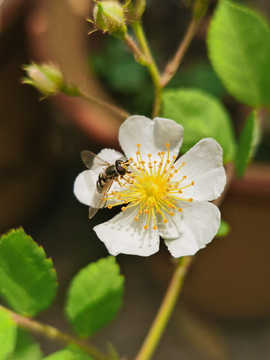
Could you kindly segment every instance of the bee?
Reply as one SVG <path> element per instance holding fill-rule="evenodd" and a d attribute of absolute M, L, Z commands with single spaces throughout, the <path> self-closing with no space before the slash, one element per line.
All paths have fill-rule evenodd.
<path fill-rule="evenodd" d="M 88 169 L 94 170 L 100 167 L 106 168 L 99 174 L 98 179 L 96 183 L 96 187 L 89 209 L 89 219 L 93 218 L 97 212 L 105 198 L 111 187 L 114 181 L 118 181 L 118 177 L 123 178 L 128 172 L 129 174 L 128 167 L 131 161 L 127 160 L 124 161 L 120 159 L 111 164 L 101 158 L 90 151 L 86 150 L 81 152 L 81 157 L 83 162 Z"/>

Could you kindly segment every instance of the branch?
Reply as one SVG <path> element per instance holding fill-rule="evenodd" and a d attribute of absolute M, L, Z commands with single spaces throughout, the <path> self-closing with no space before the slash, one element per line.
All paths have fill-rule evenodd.
<path fill-rule="evenodd" d="M 8 313 L 19 326 L 24 329 L 35 334 L 40 334 L 49 339 L 58 341 L 67 344 L 73 343 L 82 349 L 86 353 L 91 356 L 95 360 L 109 360 L 109 358 L 98 350 L 92 346 L 89 345 L 80 339 L 61 332 L 57 329 L 51 326 L 42 323 L 27 317 L 22 316 L 8 309 L 1 305 L 0 304 L 0 309 Z"/>
<path fill-rule="evenodd" d="M 167 65 L 161 79 L 161 87 L 165 87 L 174 75 L 178 68 L 189 46 L 189 45 L 193 38 L 197 30 L 200 20 L 193 18 L 181 43 L 180 44 L 178 49 L 174 56 L 174 57 Z"/>
<path fill-rule="evenodd" d="M 80 90 L 78 96 L 94 103 L 104 108 L 110 112 L 116 115 L 120 118 L 124 120 L 126 120 L 130 115 L 129 113 L 122 109 L 114 105 L 108 103 L 104 101 L 94 97 L 88 94 L 81 91 Z"/>

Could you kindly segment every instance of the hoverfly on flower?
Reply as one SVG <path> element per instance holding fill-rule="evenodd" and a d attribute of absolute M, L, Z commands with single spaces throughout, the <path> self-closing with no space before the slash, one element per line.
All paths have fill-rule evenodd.
<path fill-rule="evenodd" d="M 125 174 L 132 173 L 128 169 L 129 164 L 129 160 L 121 161 L 123 160 L 115 160 L 113 164 L 111 164 L 101 158 L 90 151 L 85 150 L 81 152 L 81 157 L 83 162 L 88 169 L 93 170 L 103 167 L 104 169 L 98 176 L 96 184 L 96 189 L 93 195 L 92 200 L 89 207 L 89 220 L 93 217 L 101 206 L 102 202 L 104 202 L 104 207 L 106 203 L 106 196 L 115 180 L 121 185 L 120 180 L 125 180 L 123 181 L 130 182 L 129 178 L 125 178 Z"/>
<path fill-rule="evenodd" d="M 183 139 L 183 127 L 170 119 L 158 118 L 151 120 L 143 116 L 136 115 L 128 118 L 121 126 L 119 130 L 119 141 L 127 160 L 123 162 L 123 154 L 112 149 L 104 149 L 98 154 L 99 158 L 106 159 L 106 163 L 98 161 L 95 156 L 96 165 L 78 175 L 74 185 L 74 192 L 79 201 L 89 206 L 91 214 L 96 213 L 98 207 L 106 207 L 111 208 L 120 205 L 121 212 L 108 221 L 93 227 L 96 234 L 104 243 L 111 254 L 116 255 L 120 253 L 148 256 L 158 251 L 161 235 L 173 257 L 178 257 L 196 254 L 198 250 L 205 247 L 215 236 L 220 225 L 220 211 L 211 201 L 219 197 L 224 188 L 226 181 L 226 176 L 223 164 L 223 152 L 221 147 L 214 139 L 206 138 L 201 140 L 182 156 L 178 158 L 180 149 Z M 124 178 L 117 176 L 117 164 L 126 166 Z M 113 181 L 107 179 L 106 170 L 112 174 Z M 104 197 L 100 196 L 102 189 L 106 190 Z M 95 200 L 96 195 L 99 201 Z"/>

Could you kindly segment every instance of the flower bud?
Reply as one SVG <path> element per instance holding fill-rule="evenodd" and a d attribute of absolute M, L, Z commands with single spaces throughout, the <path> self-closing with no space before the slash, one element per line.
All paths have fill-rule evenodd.
<path fill-rule="evenodd" d="M 112 1 L 104 1 L 100 2 L 95 5 L 93 13 L 94 21 L 95 26 L 100 30 L 104 32 L 108 32 L 111 35 L 117 38 L 122 39 L 125 37 L 127 30 L 125 23 L 124 8 L 126 6 L 123 6 L 116 1 L 110 0 Z"/>
<path fill-rule="evenodd" d="M 208 0 L 196 0 L 193 6 L 193 17 L 197 20 L 198 20 L 202 19 L 205 15 L 207 11 L 208 7 Z"/>
<path fill-rule="evenodd" d="M 28 76 L 28 77 L 23 78 L 23 83 L 29 84 L 33 86 L 37 89 L 46 97 L 54 95 L 61 91 L 64 85 L 64 80 L 62 72 L 56 67 L 45 64 L 40 66 L 34 63 L 30 65 L 25 65 L 24 68 Z"/>

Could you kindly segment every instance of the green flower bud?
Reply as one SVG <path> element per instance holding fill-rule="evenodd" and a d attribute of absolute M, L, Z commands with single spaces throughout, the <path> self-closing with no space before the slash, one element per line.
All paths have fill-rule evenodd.
<path fill-rule="evenodd" d="M 117 2 L 112 0 L 113 1 L 104 1 L 100 2 L 95 5 L 93 13 L 94 21 L 95 26 L 100 30 L 104 32 L 108 32 L 111 35 L 117 38 L 122 39 L 125 37 L 127 30 L 125 23 L 124 8 L 122 5 Z"/>
<path fill-rule="evenodd" d="M 205 15 L 207 11 L 208 7 L 208 0 L 196 0 L 193 6 L 193 17 L 197 20 L 198 20 L 202 19 Z"/>
<path fill-rule="evenodd" d="M 65 83 L 62 72 L 56 67 L 45 64 L 40 66 L 34 63 L 33 64 L 24 66 L 24 70 L 27 72 L 28 77 L 23 78 L 23 83 L 29 84 L 33 86 L 37 89 L 46 97 L 54 95 L 61 91 Z"/>

